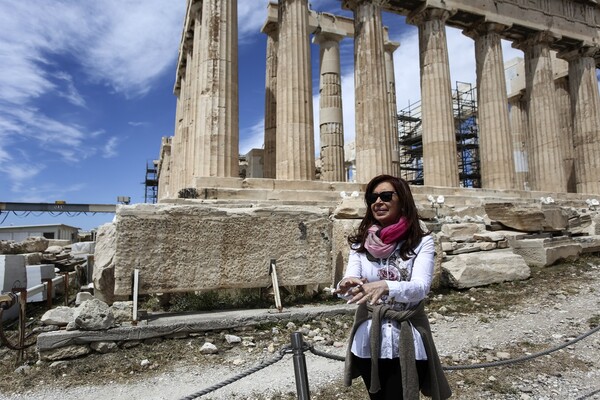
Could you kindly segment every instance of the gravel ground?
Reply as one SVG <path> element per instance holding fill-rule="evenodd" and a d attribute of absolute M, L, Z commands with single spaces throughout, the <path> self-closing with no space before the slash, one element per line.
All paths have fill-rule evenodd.
<path fill-rule="evenodd" d="M 317 349 L 342 356 L 351 318 L 341 317 L 336 319 L 314 320 L 303 326 L 286 324 L 203 334 L 188 338 L 147 344 L 105 355 L 95 354 L 55 365 L 34 363 L 18 373 L 10 363 L 15 355 L 0 348 L 0 366 L 6 375 L 0 386 L 0 400 L 27 399 L 73 399 L 90 398 L 113 399 L 180 399 L 277 357 L 279 348 L 289 342 L 290 333 L 300 330 Z M 460 292 L 446 292 L 433 294 L 428 306 L 437 347 L 444 365 L 471 365 L 515 358 L 556 347 L 588 331 L 600 322 L 600 258 L 587 258 L 574 263 L 533 270 L 531 279 Z M 498 367 L 467 369 L 447 372 L 456 399 L 600 399 L 600 334 L 596 333 L 561 350 L 527 361 Z M 201 397 L 205 399 L 294 399 L 296 395 L 292 356 L 288 354 L 279 361 L 251 375 Z M 365 399 L 366 393 L 360 381 L 346 389 L 341 382 L 343 363 L 306 352 L 306 359 L 312 399 Z M 217 354 L 207 355 L 200 350 L 204 342 L 212 342 L 219 350 Z M 238 335 L 243 342 L 230 344 L 225 339 L 226 334 Z"/>

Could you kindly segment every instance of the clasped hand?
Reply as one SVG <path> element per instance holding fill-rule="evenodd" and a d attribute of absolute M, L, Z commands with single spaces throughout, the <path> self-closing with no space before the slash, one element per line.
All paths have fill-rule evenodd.
<path fill-rule="evenodd" d="M 348 277 L 341 280 L 335 292 L 336 293 L 346 296 L 352 296 L 348 301 L 348 305 L 353 303 L 360 304 L 368 302 L 371 304 L 376 304 L 382 296 L 389 293 L 389 289 L 385 281 L 368 282 L 365 278 Z"/>

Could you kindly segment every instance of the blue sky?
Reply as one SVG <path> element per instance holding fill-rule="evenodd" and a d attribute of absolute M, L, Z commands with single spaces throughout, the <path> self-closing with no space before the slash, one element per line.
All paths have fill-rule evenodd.
<path fill-rule="evenodd" d="M 185 0 L 5 0 L 0 3 L 0 165 L 0 202 L 53 202 L 61 199 L 69 203 L 115 204 L 117 196 L 130 196 L 132 203 L 144 202 L 145 164 L 158 157 L 161 137 L 173 135 L 176 99 L 173 92 L 177 55 L 185 9 Z M 238 0 L 239 28 L 240 153 L 263 146 L 264 81 L 266 36 L 259 31 L 265 20 L 267 0 Z M 395 54 L 398 109 L 419 100 L 419 60 L 416 28 L 405 24 L 403 17 L 385 13 L 383 22 L 390 27 L 390 38 L 402 44 Z M 476 83 L 473 42 L 456 29 L 447 28 L 452 81 Z M 0 226 L 62 223 L 88 230 L 113 219 L 112 213 L 93 216 L 9 215 L 1 214 Z M 342 74 L 345 136 L 348 141 L 354 138 L 353 41 L 346 38 L 342 43 Z M 312 0 L 311 6 L 314 10 L 346 15 L 336 0 Z M 318 95 L 318 47 L 313 45 L 313 92 Z M 504 42 L 505 61 L 522 54 Z M 318 98 L 314 96 L 315 121 L 318 121 Z M 316 130 L 316 150 L 319 142 Z"/>

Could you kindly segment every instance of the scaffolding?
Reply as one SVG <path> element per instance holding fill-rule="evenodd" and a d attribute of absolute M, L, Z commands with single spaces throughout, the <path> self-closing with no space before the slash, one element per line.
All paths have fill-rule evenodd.
<path fill-rule="evenodd" d="M 146 171 L 144 184 L 145 188 L 144 203 L 156 203 L 158 195 L 158 188 L 157 167 L 155 161 L 147 161 L 146 166 Z"/>
<path fill-rule="evenodd" d="M 475 90 L 470 83 L 456 82 L 456 87 L 453 91 L 453 110 L 457 147 L 457 155 L 460 185 L 464 187 L 470 187 L 477 188 L 481 187 L 477 119 L 477 108 Z M 421 102 L 418 101 L 399 111 L 398 116 L 398 126 L 401 176 L 411 184 L 418 185 L 424 185 L 423 169 L 422 121 L 421 116 Z"/>

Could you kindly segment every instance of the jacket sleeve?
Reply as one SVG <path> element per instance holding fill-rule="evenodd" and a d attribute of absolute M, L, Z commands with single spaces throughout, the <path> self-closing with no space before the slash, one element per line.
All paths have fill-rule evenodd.
<path fill-rule="evenodd" d="M 430 289 L 432 281 L 434 266 L 434 244 L 432 236 L 428 235 L 422 239 L 420 244 L 415 250 L 416 255 L 413 260 L 411 279 L 408 281 L 386 281 L 388 285 L 390 297 L 394 297 L 397 302 L 416 302 L 420 301 L 426 297 Z"/>
<path fill-rule="evenodd" d="M 360 254 L 355 251 L 351 249 L 349 255 L 348 264 L 344 274 L 344 278 L 349 277 L 363 278 L 362 272 L 362 268 L 361 263 Z M 338 294 L 338 298 L 339 297 L 346 300 L 351 298 L 354 296 L 347 296 L 343 294 Z M 339 281 L 336 286 L 339 287 Z"/>

